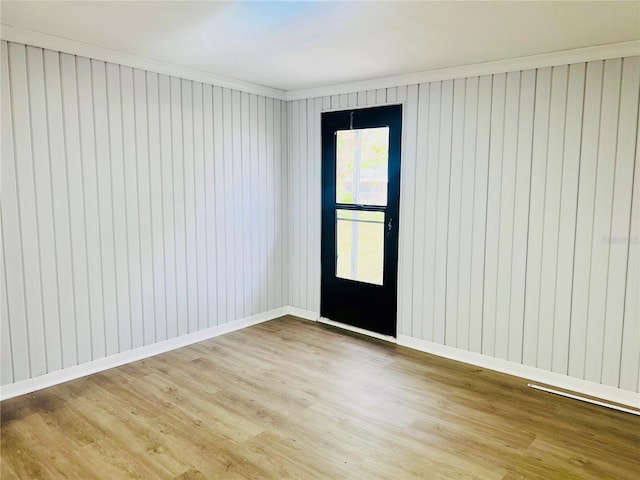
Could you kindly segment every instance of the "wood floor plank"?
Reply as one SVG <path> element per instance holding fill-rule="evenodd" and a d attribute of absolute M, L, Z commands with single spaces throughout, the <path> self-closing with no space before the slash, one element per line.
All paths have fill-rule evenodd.
<path fill-rule="evenodd" d="M 640 417 L 618 412 L 529 389 L 524 380 L 426 354 L 289 316 L 1 403 L 0 475 L 4 478 L 55 478 L 244 479 L 472 479 L 637 479 L 640 472 Z"/>

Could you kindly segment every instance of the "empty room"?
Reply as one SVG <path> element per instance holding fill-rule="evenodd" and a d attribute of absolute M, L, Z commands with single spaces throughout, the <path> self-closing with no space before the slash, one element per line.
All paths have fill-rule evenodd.
<path fill-rule="evenodd" d="M 425 1 L 0 1 L 0 6 L 0 477 L 4 479 L 526 479 L 639 479 L 640 473 L 640 1 L 545 2 Z"/>

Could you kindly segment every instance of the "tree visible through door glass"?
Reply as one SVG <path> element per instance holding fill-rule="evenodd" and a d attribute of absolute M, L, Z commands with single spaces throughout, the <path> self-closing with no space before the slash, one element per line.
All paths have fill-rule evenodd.
<path fill-rule="evenodd" d="M 387 206 L 388 163 L 389 127 L 374 128 L 346 130 L 337 130 L 336 155 L 336 202 L 346 204 Z"/>

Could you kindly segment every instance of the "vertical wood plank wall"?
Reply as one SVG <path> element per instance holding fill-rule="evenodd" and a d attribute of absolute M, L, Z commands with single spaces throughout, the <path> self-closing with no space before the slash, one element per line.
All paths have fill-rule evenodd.
<path fill-rule="evenodd" d="M 403 102 L 404 116 L 400 233 L 398 333 L 631 391 L 640 390 L 640 217 L 638 151 L 640 57 L 632 57 L 366 91 L 287 102 L 67 54 L 2 41 L 1 60 L 1 201 L 0 384 L 6 385 L 287 305 L 318 312 L 320 288 L 320 112 L 327 110 Z"/>
<path fill-rule="evenodd" d="M 640 380 L 639 242 L 638 121 L 640 56 L 375 90 L 289 102 L 290 288 L 289 305 L 318 312 L 320 289 L 320 113 L 324 110 L 403 102 L 404 110 L 400 228 L 398 333 L 631 391 L 638 391 Z"/>
<path fill-rule="evenodd" d="M 3 41 L 1 47 L 1 143 L 2 237 L 1 384 L 5 385 L 281 307 L 288 303 L 287 232 L 287 107 L 282 101 L 57 52 Z"/>

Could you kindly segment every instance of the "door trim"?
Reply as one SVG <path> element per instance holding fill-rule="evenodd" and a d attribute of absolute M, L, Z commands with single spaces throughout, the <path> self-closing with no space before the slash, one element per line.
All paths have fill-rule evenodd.
<path fill-rule="evenodd" d="M 392 102 L 376 102 L 371 104 L 363 105 L 359 105 L 344 107 L 331 107 L 324 109 L 323 107 L 319 113 L 329 113 L 343 111 L 348 111 L 365 109 L 370 108 L 390 106 L 394 106 L 399 105 L 403 107 L 403 121 L 404 119 L 404 114 L 405 110 L 406 100 L 400 100 Z"/>
<path fill-rule="evenodd" d="M 402 156 L 405 137 L 403 127 L 405 116 L 404 101 L 384 102 L 381 106 L 367 105 L 323 110 L 321 117 L 321 145 L 322 189 L 320 312 L 322 319 L 335 314 L 337 318 L 331 318 L 332 322 L 351 326 L 392 338 L 398 334 L 398 322 L 399 240 Z M 389 126 L 389 185 L 387 204 L 383 206 L 337 203 L 335 192 L 336 132 L 342 130 L 374 128 L 379 126 Z M 331 255 L 327 245 L 335 241 L 336 235 L 335 212 L 342 210 L 384 211 L 384 225 L 393 225 L 393 234 L 384 233 L 384 278 L 382 284 L 363 282 L 353 279 L 338 277 L 334 269 L 330 268 L 332 273 L 328 273 L 328 265 L 335 262 L 326 257 Z M 365 297 L 374 294 L 383 302 L 362 303 Z M 356 303 L 349 304 L 346 299 L 350 295 L 344 289 L 348 283 Z M 333 161 L 327 158 L 328 151 L 332 151 Z M 381 289 L 375 292 L 366 292 L 367 288 Z M 347 324 L 345 314 L 354 321 Z M 334 293 L 327 297 L 330 288 Z M 358 310 L 357 305 L 363 305 L 363 309 Z M 365 303 L 370 306 L 364 308 Z"/>

